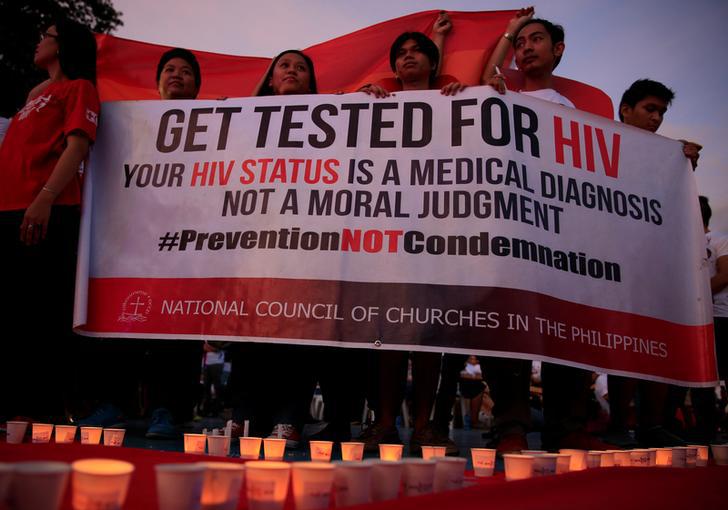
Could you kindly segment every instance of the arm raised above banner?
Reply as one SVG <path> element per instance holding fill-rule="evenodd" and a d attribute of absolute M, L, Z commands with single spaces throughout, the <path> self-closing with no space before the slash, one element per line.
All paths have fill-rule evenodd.
<path fill-rule="evenodd" d="M 481 84 L 487 84 L 492 85 L 491 80 L 496 74 L 500 74 L 496 68 L 502 67 L 508 52 L 512 48 L 513 39 L 527 21 L 531 19 L 534 15 L 535 11 L 534 7 L 530 6 L 531 7 L 521 8 L 511 20 L 507 24 L 506 30 L 499 40 L 494 51 L 491 54 L 484 68 L 481 78 Z"/>
<path fill-rule="evenodd" d="M 432 39 L 439 51 L 439 58 L 435 75 L 439 75 L 444 57 L 444 45 L 446 36 L 451 30 L 453 25 L 447 12 L 441 10 L 433 26 L 433 32 Z"/>

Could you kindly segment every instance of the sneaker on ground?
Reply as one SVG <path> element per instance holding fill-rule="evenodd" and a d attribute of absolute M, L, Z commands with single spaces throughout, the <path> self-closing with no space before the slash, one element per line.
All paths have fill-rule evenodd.
<path fill-rule="evenodd" d="M 83 426 L 111 428 L 123 428 L 126 423 L 121 410 L 115 406 L 107 403 L 99 406 L 88 416 L 78 421 L 76 425 Z"/>
<path fill-rule="evenodd" d="M 446 455 L 451 456 L 456 456 L 459 452 L 457 445 L 445 434 L 439 433 L 430 426 L 428 426 L 421 430 L 414 430 L 410 439 L 409 449 L 410 455 L 418 456 L 422 456 L 422 446 L 446 446 Z"/>
<path fill-rule="evenodd" d="M 173 439 L 179 437 L 180 432 L 173 422 L 171 413 L 167 409 L 159 408 L 153 411 L 152 416 L 151 423 L 145 435 L 146 438 L 151 439 Z"/>
<path fill-rule="evenodd" d="M 286 440 L 286 447 L 295 449 L 299 446 L 301 438 L 300 434 L 294 426 L 290 424 L 276 424 L 268 438 L 281 438 Z"/>
<path fill-rule="evenodd" d="M 364 431 L 357 439 L 359 441 L 364 443 L 364 452 L 379 452 L 379 444 L 402 444 L 396 426 L 385 427 L 375 424 Z"/>

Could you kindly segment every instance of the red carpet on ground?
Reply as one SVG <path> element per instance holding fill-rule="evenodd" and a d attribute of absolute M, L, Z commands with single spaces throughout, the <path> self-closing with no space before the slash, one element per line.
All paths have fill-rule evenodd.
<path fill-rule="evenodd" d="M 679 469 L 671 468 L 603 468 L 562 475 L 506 483 L 501 472 L 492 478 L 466 479 L 473 485 L 462 490 L 359 506 L 348 508 L 362 510 L 430 510 L 450 509 L 463 510 L 569 509 L 610 510 L 684 509 L 721 510 L 728 508 L 728 497 L 725 488 L 728 483 L 728 466 L 711 466 L 702 468 Z M 0 446 L 0 462 L 10 462 L 34 460 L 52 460 L 68 462 L 84 458 L 110 458 L 132 462 L 136 466 L 124 510 L 157 509 L 154 465 L 161 463 L 191 462 L 217 460 L 221 458 L 132 448 L 80 445 L 32 444 L 10 445 L 3 442 Z M 71 510 L 70 483 L 61 508 Z M 289 499 L 285 509 L 294 510 L 293 502 Z M 247 508 L 242 497 L 238 510 Z M 242 462 L 238 459 L 225 459 L 231 462 Z"/>

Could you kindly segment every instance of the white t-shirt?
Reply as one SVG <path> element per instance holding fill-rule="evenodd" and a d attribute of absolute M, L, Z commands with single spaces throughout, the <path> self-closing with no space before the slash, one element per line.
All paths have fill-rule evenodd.
<path fill-rule="evenodd" d="M 709 253 L 708 263 L 711 278 L 717 273 L 717 260 L 722 257 L 728 256 L 728 237 L 724 234 L 716 232 L 707 232 L 706 237 Z M 728 317 L 728 286 L 718 293 L 713 295 L 713 308 L 714 316 L 721 317 Z"/>
<path fill-rule="evenodd" d="M 546 89 L 541 89 L 533 91 L 520 91 L 520 93 L 526 95 L 570 107 L 575 109 L 575 106 L 570 100 L 553 89 L 548 88 Z"/>
<path fill-rule="evenodd" d="M 594 391 L 596 399 L 603 411 L 609 414 L 609 404 L 605 397 L 608 393 L 608 378 L 607 374 L 599 374 L 595 382 Z"/>

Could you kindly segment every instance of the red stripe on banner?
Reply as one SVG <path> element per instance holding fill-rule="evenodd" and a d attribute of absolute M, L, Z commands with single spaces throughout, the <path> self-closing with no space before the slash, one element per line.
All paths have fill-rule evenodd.
<path fill-rule="evenodd" d="M 376 82 L 393 76 L 389 63 L 389 49 L 395 38 L 403 32 L 416 30 L 432 37 L 432 28 L 440 10 L 432 10 L 412 14 L 373 25 L 310 47 L 304 50 L 314 61 L 319 93 L 356 91 L 363 84 Z M 155 77 L 156 68 L 160 55 L 172 47 L 118 38 L 110 35 L 97 35 L 97 80 L 101 101 L 159 99 Z M 443 64 L 440 72 L 469 85 L 479 85 L 484 65 L 516 11 L 449 12 L 454 27 L 445 39 Z M 190 49 L 194 51 L 201 66 L 202 82 L 199 99 L 249 96 L 268 67 L 271 58 L 226 55 Z M 610 98 L 601 90 L 573 80 L 557 77 L 554 88 L 573 101 L 577 108 L 612 119 L 613 109 Z M 512 81 L 509 74 L 509 89 L 518 90 L 518 77 Z M 510 54 L 506 60 L 508 64 L 512 59 Z"/>
<path fill-rule="evenodd" d="M 640 374 L 651 378 L 697 384 L 713 382 L 717 379 L 712 324 L 692 326 L 579 304 L 524 290 L 447 285 L 348 282 L 343 281 L 241 278 L 164 279 L 154 278 L 91 278 L 88 289 L 88 318 L 81 331 L 101 335 L 139 337 L 152 336 L 209 338 L 217 335 L 241 340 L 274 339 L 294 343 L 320 342 L 367 346 L 380 342 L 384 348 L 407 348 L 477 353 L 559 360 L 567 364 L 596 367 L 612 373 Z"/>

